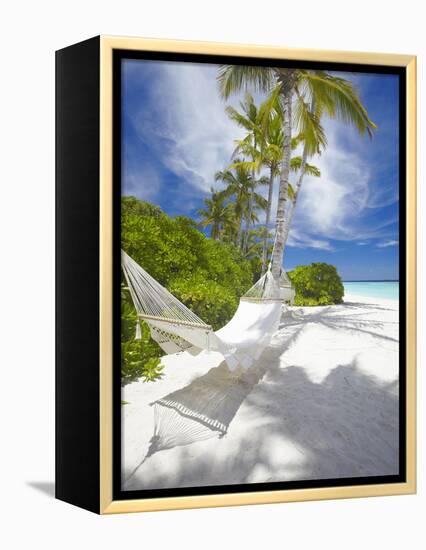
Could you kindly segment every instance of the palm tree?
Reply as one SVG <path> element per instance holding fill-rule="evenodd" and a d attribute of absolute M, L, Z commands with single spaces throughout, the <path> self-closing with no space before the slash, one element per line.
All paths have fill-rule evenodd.
<path fill-rule="evenodd" d="M 263 166 L 268 168 L 269 176 L 267 181 L 268 189 L 268 194 L 265 221 L 265 228 L 269 228 L 270 222 L 274 179 L 279 173 L 280 164 L 282 155 L 283 137 L 281 118 L 280 114 L 275 112 L 268 118 L 266 126 L 261 119 L 259 124 L 255 130 L 260 148 L 255 148 L 247 138 L 239 141 L 236 151 L 251 157 L 253 162 L 241 162 L 240 164 L 252 169 L 259 171 Z M 293 173 L 299 171 L 303 174 L 307 174 L 318 177 L 320 176 L 320 172 L 318 168 L 308 163 L 301 156 L 291 157 L 290 168 Z M 264 230 L 263 235 L 262 260 L 262 265 L 261 272 L 265 273 L 268 254 L 268 245 L 269 232 Z M 303 136 L 299 136 L 292 138 L 291 146 L 292 150 L 296 149 L 299 143 L 303 141 Z M 293 202 L 295 193 L 293 188 L 290 183 L 287 192 L 289 197 Z M 260 106 L 259 113 L 264 112 L 266 102 Z M 299 177 L 298 184 L 301 184 L 302 177 Z"/>
<path fill-rule="evenodd" d="M 226 184 L 223 194 L 226 199 L 234 198 L 233 209 L 237 225 L 237 243 L 243 251 L 245 241 L 243 229 L 243 220 L 245 223 L 245 232 L 249 230 L 251 224 L 258 221 L 257 210 L 266 208 L 266 200 L 259 194 L 255 190 L 258 182 L 247 168 L 237 159 L 234 167 L 216 173 L 215 176 L 216 181 L 220 181 Z M 264 182 L 263 179 L 258 181 Z"/>
<path fill-rule="evenodd" d="M 251 156 L 252 163 L 254 163 L 258 152 L 258 145 L 262 135 L 259 114 L 257 107 L 251 94 L 246 92 L 244 100 L 240 102 L 241 113 L 231 106 L 226 106 L 226 111 L 230 119 L 234 121 L 239 126 L 243 128 L 248 132 L 244 139 L 237 142 L 237 147 L 232 156 L 234 157 L 241 153 Z M 247 227 L 242 247 L 243 251 L 247 250 L 248 242 L 248 232 L 250 228 Z M 253 207 L 253 198 L 250 194 L 248 205 L 248 219 L 251 219 L 251 211 Z M 255 168 L 253 164 L 251 168 L 252 172 L 252 181 L 255 185 Z M 255 186 L 254 184 L 253 191 Z"/>
<path fill-rule="evenodd" d="M 203 227 L 211 226 L 211 238 L 218 240 L 227 222 L 229 221 L 231 213 L 229 207 L 225 202 L 226 198 L 223 192 L 219 192 L 212 188 L 211 189 L 211 197 L 203 200 L 205 208 L 197 211 L 198 215 L 202 218 L 200 225 Z"/>
<path fill-rule="evenodd" d="M 306 147 L 304 147 L 302 156 L 294 157 L 291 160 L 291 169 L 295 172 L 299 172 L 295 187 L 291 187 L 291 193 L 289 193 L 290 203 L 290 208 L 288 209 L 284 226 L 284 233 L 283 242 L 284 240 L 283 253 L 287 242 L 291 225 L 293 218 L 298 198 L 305 174 L 315 177 L 321 177 L 321 172 L 317 167 L 308 163 L 307 160 Z"/>
<path fill-rule="evenodd" d="M 266 183 L 268 186 L 268 190 L 265 213 L 265 228 L 268 228 L 270 223 L 273 189 L 274 179 L 278 175 L 282 152 L 282 142 L 283 136 L 280 116 L 276 114 L 270 117 L 265 131 L 263 122 L 261 116 L 263 105 L 261 105 L 253 133 L 256 135 L 256 144 L 246 138 L 237 142 L 236 152 L 240 152 L 252 159 L 251 162 L 246 162 L 240 163 L 255 171 L 259 172 L 263 166 L 268 168 L 268 176 Z M 265 271 L 267 252 L 268 231 L 263 231 L 262 261 L 262 273 Z"/>
<path fill-rule="evenodd" d="M 219 70 L 218 79 L 222 96 L 227 100 L 231 94 L 247 89 L 251 86 L 258 91 L 270 94 L 269 103 L 272 109 L 279 97 L 280 112 L 282 120 L 283 138 L 280 172 L 280 181 L 276 220 L 276 241 L 272 261 L 272 273 L 277 280 L 282 266 L 286 230 L 285 219 L 291 164 L 291 149 L 292 127 L 304 138 L 304 152 L 301 165 L 301 173 L 303 178 L 304 171 L 303 167 L 307 158 L 319 152 L 326 144 L 326 137 L 321 124 L 321 118 L 324 113 L 333 118 L 338 118 L 356 127 L 360 133 L 371 135 L 375 126 L 361 102 L 357 92 L 351 82 L 325 71 L 278 67 L 264 67 L 233 65 L 222 65 Z"/>
<path fill-rule="evenodd" d="M 222 227 L 220 235 L 220 240 L 226 242 L 231 243 L 237 246 L 239 245 L 239 230 L 240 224 L 237 217 L 235 213 L 235 202 L 227 202 L 227 218 Z"/>
<path fill-rule="evenodd" d="M 248 245 L 247 249 L 245 253 L 245 257 L 252 260 L 259 259 L 261 256 L 263 249 L 263 245 L 266 236 L 267 243 L 269 242 L 272 236 L 265 226 L 263 225 L 250 230 L 248 237 Z M 270 250 L 272 245 L 269 245 Z"/>

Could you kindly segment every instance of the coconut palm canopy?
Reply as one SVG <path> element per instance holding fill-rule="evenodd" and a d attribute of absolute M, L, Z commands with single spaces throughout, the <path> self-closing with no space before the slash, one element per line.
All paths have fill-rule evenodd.
<path fill-rule="evenodd" d="M 189 64 L 130 60 L 123 65 L 123 195 L 133 195 L 157 204 L 170 215 L 185 215 L 193 218 L 208 236 L 237 243 L 245 253 L 255 249 L 265 265 L 271 241 L 268 236 L 277 229 L 281 237 L 272 266 L 278 273 L 283 256 L 287 268 L 312 261 L 325 261 L 334 264 L 345 279 L 376 278 L 397 279 L 398 157 L 398 76 L 340 73 L 318 70 Z M 374 275 L 368 275 L 374 260 Z"/>

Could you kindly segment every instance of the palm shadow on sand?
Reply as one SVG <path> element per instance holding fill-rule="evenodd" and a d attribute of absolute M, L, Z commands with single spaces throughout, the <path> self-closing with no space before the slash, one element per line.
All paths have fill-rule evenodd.
<path fill-rule="evenodd" d="M 223 437 L 241 405 L 253 389 L 264 376 L 265 368 L 260 361 L 249 370 L 234 373 L 230 372 L 224 360 L 220 365 L 209 370 L 205 375 L 198 377 L 186 386 L 163 397 L 150 404 L 154 411 L 154 432 L 147 452 L 141 461 L 130 473 L 125 476 L 126 481 L 130 480 L 143 463 L 150 457 L 157 452 L 176 447 L 188 445 L 214 437 Z"/>
<path fill-rule="evenodd" d="M 154 432 L 148 453 L 126 479 L 130 480 L 146 459 L 160 451 L 190 444 L 213 437 L 224 437 L 243 402 L 261 414 L 268 410 L 268 425 L 241 442 L 241 448 L 234 460 L 240 479 L 234 482 L 248 482 L 255 467 L 263 466 L 269 470 L 273 479 L 276 468 L 261 449 L 266 448 L 262 439 L 276 435 L 290 439 L 297 448 L 304 449 L 305 474 L 297 473 L 307 479 L 328 476 L 327 464 L 336 462 L 336 452 L 340 458 L 339 476 L 376 475 L 375 461 L 363 454 L 366 445 L 387 472 L 396 472 L 398 460 L 396 436 L 398 423 L 398 402 L 395 390 L 391 385 L 385 387 L 372 378 L 359 372 L 355 363 L 334 368 L 321 384 L 311 382 L 301 367 L 280 368 L 280 354 L 296 342 L 305 327 L 310 323 L 318 323 L 332 329 L 342 329 L 371 335 L 379 339 L 398 341 L 380 333 L 384 323 L 373 320 L 358 319 L 359 314 L 365 316 L 366 310 L 377 311 L 380 306 L 345 302 L 346 315 L 335 308 L 326 307 L 307 313 L 301 318 L 284 313 L 280 327 L 279 345 L 272 344 L 251 369 L 232 374 L 223 362 L 186 386 L 165 396 L 153 403 L 155 422 Z M 194 473 L 195 485 L 199 484 L 209 470 L 209 460 L 201 458 L 194 467 L 199 473 Z M 366 395 L 379 406 L 366 409 L 364 399 Z M 393 428 L 388 434 L 383 431 L 386 416 Z M 344 407 L 336 396 L 343 393 L 346 397 Z M 162 481 L 154 477 L 150 482 L 162 487 Z M 299 399 L 307 394 L 313 396 L 301 404 Z M 356 435 L 356 441 L 349 442 L 349 433 Z M 363 426 L 365 437 L 360 436 L 359 424 Z M 302 417 L 295 417 L 294 411 L 303 411 Z M 348 426 L 341 424 L 342 420 L 354 424 Z M 324 441 L 333 441 L 333 445 L 324 445 Z M 182 448 L 182 459 L 187 454 Z M 184 483 L 184 465 L 181 483 Z M 385 453 L 384 465 L 381 457 Z M 223 472 L 225 483 L 227 474 Z"/>

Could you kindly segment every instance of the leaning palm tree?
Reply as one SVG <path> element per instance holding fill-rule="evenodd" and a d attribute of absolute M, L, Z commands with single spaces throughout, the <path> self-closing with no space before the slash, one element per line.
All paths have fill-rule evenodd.
<path fill-rule="evenodd" d="M 264 179 L 268 188 L 265 212 L 265 228 L 269 227 L 270 222 L 274 180 L 278 174 L 282 153 L 282 136 L 280 116 L 276 115 L 270 119 L 268 124 L 266 134 L 263 130 L 263 125 L 261 120 L 257 120 L 257 126 L 255 130 L 257 137 L 255 144 L 247 138 L 237 141 L 237 145 L 235 153 L 241 153 L 245 156 L 251 158 L 251 161 L 242 161 L 240 164 L 252 170 L 253 173 L 258 172 L 265 166 L 268 170 L 268 177 Z M 264 230 L 263 235 L 262 260 L 262 273 L 264 272 L 266 264 L 268 232 Z M 234 166 L 238 163 L 234 163 Z"/>
<path fill-rule="evenodd" d="M 306 148 L 304 148 L 302 156 L 294 157 L 291 160 L 291 170 L 298 173 L 298 175 L 295 186 L 291 188 L 291 193 L 289 193 L 290 205 L 287 211 L 283 232 L 283 253 L 287 243 L 292 221 L 303 181 L 305 175 L 316 177 L 321 177 L 321 172 L 317 167 L 312 165 L 307 162 Z"/>
<path fill-rule="evenodd" d="M 211 197 L 203 200 L 205 209 L 199 209 L 197 213 L 201 218 L 200 226 L 205 227 L 211 226 L 211 232 L 210 236 L 215 240 L 218 240 L 222 231 L 230 216 L 230 210 L 228 206 L 225 202 L 226 198 L 223 192 L 219 192 L 211 188 Z"/>
<path fill-rule="evenodd" d="M 276 97 L 279 99 L 283 130 L 283 141 L 280 171 L 280 181 L 276 220 L 276 240 L 272 260 L 272 273 L 278 280 L 282 266 L 286 230 L 285 219 L 291 164 L 291 149 L 292 127 L 304 137 L 304 155 L 305 159 L 319 152 L 326 144 L 326 137 L 321 124 L 321 118 L 324 113 L 331 118 L 338 118 L 356 127 L 361 134 L 368 133 L 371 137 L 374 126 L 352 83 L 340 77 L 335 76 L 326 71 L 278 67 L 255 67 L 236 65 L 222 65 L 219 70 L 218 79 L 222 96 L 226 99 L 232 94 L 252 87 L 257 91 L 270 94 L 270 106 L 276 104 Z"/>
<path fill-rule="evenodd" d="M 274 113 L 268 119 L 266 129 L 261 119 L 256 129 L 258 148 L 253 145 L 251 141 L 246 138 L 237 142 L 236 153 L 240 152 L 253 159 L 251 162 L 244 161 L 239 164 L 260 172 L 262 167 L 267 167 L 269 175 L 267 179 L 268 191 L 266 206 L 265 224 L 265 228 L 269 229 L 270 223 L 274 181 L 279 172 L 282 154 L 283 137 L 281 117 L 278 113 Z M 318 168 L 308 163 L 304 157 L 299 156 L 291 157 L 290 166 L 291 171 L 318 177 L 320 176 L 320 172 Z M 261 272 L 265 274 L 268 251 L 268 231 L 263 231 L 262 264 Z M 295 205 L 294 198 L 296 193 L 289 182 L 287 193 L 292 205 Z M 297 136 L 292 139 L 291 146 L 292 150 L 296 149 L 303 140 L 303 136 Z M 302 181 L 302 177 L 298 177 L 298 190 Z M 264 104 L 262 104 L 259 110 L 260 114 L 264 109 Z"/>

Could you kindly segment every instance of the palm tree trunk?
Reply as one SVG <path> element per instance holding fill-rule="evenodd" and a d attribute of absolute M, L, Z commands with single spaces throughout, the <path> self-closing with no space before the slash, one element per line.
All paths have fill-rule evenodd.
<path fill-rule="evenodd" d="M 250 193 L 246 223 L 246 231 L 243 246 L 243 252 L 246 252 L 248 247 L 249 233 L 251 223 L 251 219 L 253 207 L 253 197 L 252 193 Z"/>
<path fill-rule="evenodd" d="M 274 169 L 272 165 L 270 168 L 270 172 L 268 188 L 268 192 L 267 207 L 265 221 L 265 235 L 263 241 L 262 266 L 262 274 L 264 274 L 266 270 L 267 253 L 268 231 L 270 220 L 272 201 L 273 189 L 273 185 Z"/>
<path fill-rule="evenodd" d="M 211 237 L 213 240 L 217 240 L 217 238 L 218 228 L 216 223 L 213 223 L 211 227 Z"/>
<path fill-rule="evenodd" d="M 294 195 L 291 204 L 285 223 L 284 232 L 284 249 L 285 249 L 287 242 L 292 221 L 299 193 L 303 180 L 305 174 L 305 170 L 307 161 L 307 150 L 306 145 L 303 151 L 299 177 L 296 183 Z"/>
<path fill-rule="evenodd" d="M 240 218 L 238 223 L 237 240 L 237 246 L 242 250 L 243 241 L 244 237 L 243 227 L 243 222 L 242 218 Z"/>
<path fill-rule="evenodd" d="M 249 232 L 251 221 L 252 212 L 253 206 L 253 194 L 255 191 L 256 186 L 255 179 L 255 171 L 253 168 L 252 173 L 252 177 L 253 187 L 250 194 L 249 198 L 248 211 L 248 218 L 247 231 L 244 245 L 243 250 L 243 252 L 246 252 L 248 247 L 249 236 Z M 254 148 L 256 148 L 256 140 L 254 137 Z M 255 157 L 253 155 L 252 159 L 253 163 L 255 161 Z"/>
<path fill-rule="evenodd" d="M 272 274 L 277 281 L 281 273 L 284 245 L 285 216 L 288 192 L 291 155 L 291 104 L 293 87 L 289 87 L 283 94 L 283 101 L 284 105 L 283 114 L 283 130 L 284 134 L 283 145 L 283 151 L 281 167 L 279 191 L 276 221 L 276 229 L 275 244 L 272 257 Z"/>
<path fill-rule="evenodd" d="M 287 218 L 285 226 L 284 235 L 284 249 L 285 249 L 287 242 L 291 225 L 293 218 L 298 197 L 301 187 L 305 173 L 308 155 L 308 149 L 305 142 L 303 150 L 301 163 L 299 177 L 296 183 L 294 195 Z M 315 109 L 315 98 L 312 98 L 311 104 L 309 109 L 312 114 Z"/>

